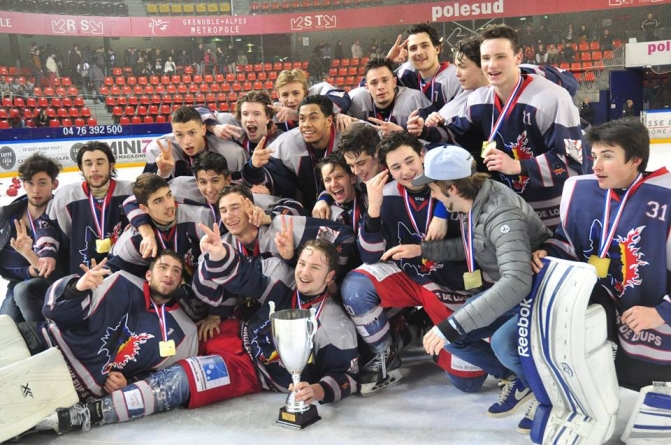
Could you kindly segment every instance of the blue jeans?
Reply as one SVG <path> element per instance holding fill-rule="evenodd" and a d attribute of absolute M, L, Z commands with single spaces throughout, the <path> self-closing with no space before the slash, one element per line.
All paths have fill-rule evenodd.
<path fill-rule="evenodd" d="M 48 289 L 53 282 L 53 280 L 37 277 L 18 283 L 14 288 L 14 300 L 19 309 L 23 319 L 29 322 L 37 322 L 45 320 L 42 311 L 46 294 Z"/>
<path fill-rule="evenodd" d="M 14 294 L 14 289 L 17 283 L 15 282 L 7 282 L 7 292 L 5 297 L 0 308 L 0 315 L 8 315 L 13 319 L 15 323 L 23 322 L 24 320 L 20 310 L 15 301 Z"/>
<path fill-rule="evenodd" d="M 453 342 L 446 344 L 445 349 L 454 355 L 467 362 L 479 367 L 489 374 L 496 378 L 501 379 L 509 376 L 511 372 L 497 357 L 492 349 L 492 345 L 483 339 L 490 337 L 503 325 L 512 317 L 516 319 L 517 307 L 497 318 L 494 322 L 487 326 L 476 329 L 460 336 Z M 471 304 L 480 295 L 474 295 L 466 304 Z"/>
<path fill-rule="evenodd" d="M 514 316 L 499 328 L 494 334 L 491 339 L 491 346 L 496 356 L 504 366 L 514 373 L 521 380 L 524 385 L 528 387 L 528 382 L 524 374 L 518 350 L 518 326 L 517 328 L 518 317 Z"/>

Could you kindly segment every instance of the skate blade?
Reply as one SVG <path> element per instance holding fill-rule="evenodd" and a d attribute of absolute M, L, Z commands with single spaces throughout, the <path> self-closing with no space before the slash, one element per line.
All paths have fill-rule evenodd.
<path fill-rule="evenodd" d="M 380 383 L 371 384 L 367 384 L 361 385 L 360 394 L 365 397 L 372 395 L 384 389 L 397 385 L 401 381 L 402 377 L 401 371 L 397 369 L 389 372 L 385 381 Z"/>

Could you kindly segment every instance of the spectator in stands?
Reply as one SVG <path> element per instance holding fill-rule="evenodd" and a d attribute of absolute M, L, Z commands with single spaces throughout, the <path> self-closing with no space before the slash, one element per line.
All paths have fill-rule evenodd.
<path fill-rule="evenodd" d="M 573 49 L 572 42 L 564 40 L 563 43 L 563 48 L 561 52 L 562 60 L 562 61 L 566 63 L 570 63 L 574 62 L 575 54 L 575 50 Z"/>
<path fill-rule="evenodd" d="M 322 47 L 322 69 L 323 73 L 328 73 L 329 70 L 331 66 L 332 56 L 333 55 L 332 50 L 329 44 L 325 43 Z"/>
<path fill-rule="evenodd" d="M 34 90 L 35 84 L 29 77 L 26 81 L 24 85 L 18 84 L 22 86 L 24 98 L 25 97 L 33 97 L 34 95 Z"/>
<path fill-rule="evenodd" d="M 46 66 L 45 66 L 49 85 L 51 88 L 55 88 L 56 80 L 59 76 L 58 65 L 57 65 L 55 52 L 52 52 L 49 56 L 46 61 Z"/>
<path fill-rule="evenodd" d="M 172 75 L 176 73 L 176 66 L 172 56 L 169 56 L 168 59 L 165 64 L 163 71 L 165 75 Z"/>
<path fill-rule="evenodd" d="M 535 61 L 537 65 L 543 65 L 548 63 L 548 57 L 549 57 L 548 53 L 545 49 L 543 44 L 538 44 L 537 47 L 535 54 Z"/>
<path fill-rule="evenodd" d="M 32 62 L 30 66 L 31 74 L 36 80 L 36 85 L 41 86 L 41 80 L 43 76 L 42 64 L 40 57 L 40 50 L 36 48 L 33 53 L 32 58 Z"/>
<path fill-rule="evenodd" d="M 10 111 L 9 119 L 9 123 L 12 129 L 21 129 L 25 128 L 25 121 L 23 117 L 22 110 L 18 108 L 15 108 Z"/>
<path fill-rule="evenodd" d="M 573 24 L 569 23 L 566 32 L 563 37 L 564 43 L 572 43 L 575 39 L 575 33 L 574 29 Z"/>
<path fill-rule="evenodd" d="M 68 55 L 68 70 L 70 75 L 75 84 L 82 82 L 77 69 L 82 60 L 82 54 L 80 50 L 78 45 L 74 44 Z M 36 82 L 37 85 L 40 86 L 40 82 Z"/>
<path fill-rule="evenodd" d="M 15 77 L 9 85 L 11 96 L 12 98 L 19 97 L 23 97 L 23 98 L 27 97 L 27 93 L 26 90 L 17 77 Z"/>
<path fill-rule="evenodd" d="M 360 40 L 356 39 L 352 45 L 351 48 L 351 52 L 352 58 L 362 58 L 364 54 L 363 51 L 362 47 L 360 45 Z"/>
<path fill-rule="evenodd" d="M 186 50 L 182 50 L 180 54 L 178 55 L 177 60 L 177 65 L 176 72 L 181 73 L 183 73 L 185 67 L 189 65 L 190 65 L 189 55 L 188 54 Z"/>
<path fill-rule="evenodd" d="M 46 111 L 46 108 L 42 108 L 39 113 L 34 120 L 35 126 L 39 128 L 44 127 L 48 127 L 49 125 L 49 118 Z"/>
<path fill-rule="evenodd" d="M 519 34 L 519 39 L 521 46 L 527 47 L 528 46 L 532 47 L 536 45 L 537 40 L 536 37 L 536 32 L 535 34 L 532 24 L 528 23 L 524 31 Z"/>
<path fill-rule="evenodd" d="M 103 72 L 106 76 L 106 65 L 107 59 L 106 61 L 105 51 L 103 47 L 99 47 L 96 51 L 91 61 L 91 65 L 96 64 Z"/>
<path fill-rule="evenodd" d="M 204 69 L 204 65 L 205 49 L 202 43 L 199 43 L 197 47 L 194 51 L 194 60 L 196 63 L 196 73 L 199 74 L 203 74 Z"/>
<path fill-rule="evenodd" d="M 560 56 L 559 52 L 557 48 L 554 44 L 550 44 L 547 50 L 547 63 L 554 65 L 557 65 L 560 61 Z"/>
<path fill-rule="evenodd" d="M 655 33 L 655 30 L 660 27 L 659 21 L 654 18 L 652 13 L 648 13 L 647 19 L 643 21 L 641 25 L 641 29 L 645 31 L 645 40 L 650 41 L 657 40 L 658 38 Z"/>
<path fill-rule="evenodd" d="M 228 72 L 231 73 L 235 73 L 236 71 L 236 52 L 234 44 L 230 42 L 227 47 L 226 53 L 227 61 Z"/>
<path fill-rule="evenodd" d="M 153 72 L 157 74 L 162 74 L 164 71 L 164 65 L 161 58 L 157 58 L 155 61 L 153 68 Z"/>
<path fill-rule="evenodd" d="M 309 60 L 308 66 L 308 70 L 309 78 L 310 85 L 317 83 L 321 81 L 322 71 L 322 55 L 319 47 L 318 46 L 313 49 L 313 52 Z"/>
<path fill-rule="evenodd" d="M 524 57 L 525 63 L 527 63 L 534 64 L 536 59 L 535 58 L 535 51 L 533 46 L 525 46 L 524 49 Z"/>
<path fill-rule="evenodd" d="M 580 108 L 580 117 L 591 125 L 594 123 L 595 110 L 590 102 L 589 98 L 585 98 Z"/>
<path fill-rule="evenodd" d="M 334 54 L 334 55 L 336 59 L 340 59 L 344 58 L 344 50 L 342 40 L 338 40 L 335 47 Z"/>
<path fill-rule="evenodd" d="M 80 76 L 83 93 L 85 95 L 87 94 L 90 80 L 90 64 L 83 57 L 81 61 L 77 66 L 77 72 Z"/>
<path fill-rule="evenodd" d="M 10 85 L 6 82 L 6 78 L 4 76 L 0 76 L 0 98 L 8 97 L 11 99 L 13 95 L 12 94 L 10 89 Z"/>
<path fill-rule="evenodd" d="M 108 49 L 107 65 L 107 70 L 105 74 L 112 74 L 113 70 L 116 65 L 116 55 L 114 51 L 110 48 L 111 49 Z"/>
<path fill-rule="evenodd" d="M 240 51 L 238 54 L 236 63 L 239 65 L 243 66 L 243 67 L 249 63 L 246 55 L 244 52 Z"/>
<path fill-rule="evenodd" d="M 591 35 L 589 30 L 586 24 L 581 24 L 580 30 L 578 32 L 578 37 L 580 42 L 585 42 L 589 40 Z"/>
<path fill-rule="evenodd" d="M 139 56 L 136 51 L 136 48 L 132 47 L 131 47 L 127 55 L 127 64 L 125 65 L 133 67 L 138 64 Z"/>
<path fill-rule="evenodd" d="M 624 118 L 637 115 L 636 114 L 634 109 L 634 105 L 633 100 L 629 99 L 628 99 L 622 109 L 622 118 Z"/>
<path fill-rule="evenodd" d="M 220 74 L 225 74 L 226 72 L 226 67 L 228 63 L 228 59 L 221 45 L 216 48 L 217 69 Z"/>
<path fill-rule="evenodd" d="M 538 44 L 542 44 L 546 47 L 547 47 L 546 43 L 549 39 L 548 38 L 548 31 L 545 27 L 545 25 L 541 23 L 538 29 L 535 34 L 535 42 L 534 46 L 537 46 Z"/>
<path fill-rule="evenodd" d="M 100 89 L 104 82 L 105 75 L 101 67 L 96 63 L 91 64 L 90 73 L 91 95 L 95 104 L 105 100 L 104 96 L 100 93 Z"/>
<path fill-rule="evenodd" d="M 206 52 L 205 52 L 203 61 L 204 63 L 204 70 L 203 74 L 210 74 L 214 75 L 217 63 L 216 53 L 212 53 L 211 48 L 207 48 Z"/>
<path fill-rule="evenodd" d="M 613 38 L 611 34 L 609 29 L 604 29 L 602 35 L 600 39 L 600 48 L 604 51 L 614 50 L 613 40 Z"/>

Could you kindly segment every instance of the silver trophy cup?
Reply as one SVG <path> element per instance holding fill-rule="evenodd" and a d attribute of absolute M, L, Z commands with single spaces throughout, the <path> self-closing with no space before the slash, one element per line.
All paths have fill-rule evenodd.
<path fill-rule="evenodd" d="M 301 381 L 301 373 L 307 364 L 313 349 L 313 344 L 312 340 L 317 330 L 317 322 L 313 310 L 297 309 L 290 309 L 274 312 L 274 304 L 271 304 L 270 318 L 274 343 L 280 358 L 284 366 L 291 375 L 294 387 Z M 280 409 L 280 414 L 277 422 L 283 425 L 301 429 L 306 427 L 320 419 L 318 415 L 316 406 L 295 400 L 295 391 L 291 391 L 287 398 L 285 406 Z"/>

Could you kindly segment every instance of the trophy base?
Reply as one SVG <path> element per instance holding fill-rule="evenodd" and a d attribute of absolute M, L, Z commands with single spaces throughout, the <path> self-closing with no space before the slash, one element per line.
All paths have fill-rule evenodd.
<path fill-rule="evenodd" d="M 318 414 L 317 406 L 311 404 L 307 411 L 300 413 L 291 413 L 287 411 L 286 407 L 282 407 L 280 410 L 279 417 L 276 422 L 282 426 L 298 429 L 303 429 L 311 425 L 321 419 L 321 418 Z"/>

